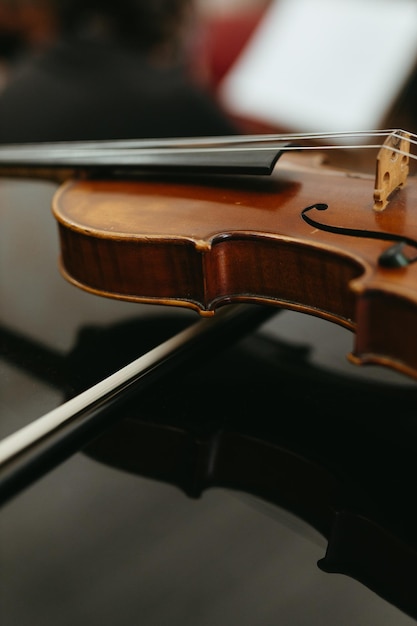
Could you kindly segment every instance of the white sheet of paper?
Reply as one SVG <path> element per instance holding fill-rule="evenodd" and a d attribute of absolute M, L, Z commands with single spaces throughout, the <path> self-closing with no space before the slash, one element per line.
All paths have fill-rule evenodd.
<path fill-rule="evenodd" d="M 275 0 L 268 9 L 260 24 L 243 51 L 218 88 L 220 99 L 228 109 L 238 115 L 260 120 L 296 132 L 313 132 L 370 130 L 378 128 L 395 101 L 417 62 L 417 0 Z"/>

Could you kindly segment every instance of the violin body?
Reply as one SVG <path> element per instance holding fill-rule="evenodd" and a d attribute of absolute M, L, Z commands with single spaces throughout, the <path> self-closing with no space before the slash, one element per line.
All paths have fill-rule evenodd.
<path fill-rule="evenodd" d="M 417 185 L 411 176 L 404 187 L 394 192 L 384 211 L 375 211 L 373 199 L 374 178 L 370 175 L 320 167 L 303 166 L 289 158 L 287 165 L 279 163 L 270 177 L 230 176 L 147 177 L 134 180 L 83 180 L 66 182 L 57 192 L 53 200 L 53 213 L 58 222 L 61 247 L 61 271 L 69 281 L 90 292 L 118 299 L 191 308 L 206 316 L 213 315 L 219 307 L 236 302 L 274 305 L 315 315 L 346 327 L 355 333 L 355 346 L 350 358 L 355 363 L 382 363 L 417 379 L 417 265 L 407 261 L 391 267 L 381 260 L 394 241 L 405 240 L 407 247 L 417 236 Z M 314 226 L 304 219 L 306 209 L 314 219 Z"/>

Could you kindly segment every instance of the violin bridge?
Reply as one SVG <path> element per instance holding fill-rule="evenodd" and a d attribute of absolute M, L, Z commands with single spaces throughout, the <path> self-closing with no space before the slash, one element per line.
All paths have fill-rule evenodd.
<path fill-rule="evenodd" d="M 374 193 L 374 210 L 379 211 L 384 210 L 393 191 L 405 184 L 409 169 L 409 155 L 410 147 L 409 134 L 403 131 L 396 130 L 389 135 L 380 149 L 376 161 L 376 173 Z"/>

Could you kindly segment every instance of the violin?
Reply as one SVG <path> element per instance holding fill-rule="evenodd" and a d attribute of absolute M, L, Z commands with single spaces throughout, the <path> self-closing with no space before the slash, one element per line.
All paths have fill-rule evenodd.
<path fill-rule="evenodd" d="M 1 147 L 0 173 L 4 175 L 30 175 L 54 178 L 62 183 L 53 198 L 52 210 L 58 224 L 61 253 L 60 268 L 63 276 L 73 284 L 92 293 L 117 299 L 190 308 L 207 318 L 229 303 L 252 303 L 282 307 L 321 317 L 353 331 L 356 343 L 348 358 L 355 364 L 373 363 L 387 366 L 417 379 L 417 266 L 414 262 L 417 244 L 416 181 L 409 173 L 416 136 L 401 129 L 376 132 L 317 135 L 267 135 L 185 139 L 63 143 Z M 321 155 L 348 149 L 376 154 L 372 172 L 331 166 Z"/>

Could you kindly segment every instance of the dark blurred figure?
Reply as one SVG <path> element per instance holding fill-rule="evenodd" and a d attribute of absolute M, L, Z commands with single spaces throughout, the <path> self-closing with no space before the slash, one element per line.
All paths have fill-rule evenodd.
<path fill-rule="evenodd" d="M 44 37 L 33 38 L 36 33 L 36 19 L 26 23 L 26 35 L 21 29 L 18 52 L 11 61 L 7 82 L 0 92 L 0 143 L 40 141 L 222 135 L 236 133 L 236 128 L 215 101 L 212 92 L 196 79 L 190 69 L 190 44 L 194 13 L 193 0 L 15 0 L 8 3 L 21 17 L 31 8 L 33 17 L 38 9 L 38 25 L 49 24 Z"/>
<path fill-rule="evenodd" d="M 24 51 L 35 48 L 49 41 L 56 31 L 55 14 L 49 7 L 49 0 L 0 0 L 0 58 L 6 63 L 11 63 Z"/>

